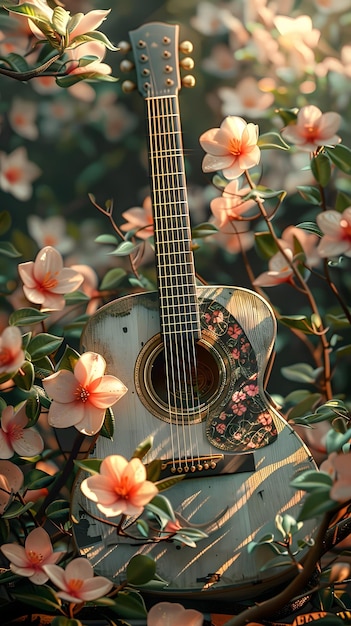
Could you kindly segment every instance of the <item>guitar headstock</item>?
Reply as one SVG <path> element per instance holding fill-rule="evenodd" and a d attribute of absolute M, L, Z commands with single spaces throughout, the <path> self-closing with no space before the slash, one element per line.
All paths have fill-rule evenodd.
<path fill-rule="evenodd" d="M 121 70 L 129 72 L 135 66 L 137 86 L 139 92 L 144 98 L 175 95 L 182 85 L 190 87 L 195 84 L 194 76 L 185 76 L 181 81 L 179 65 L 187 70 L 192 69 L 195 64 L 190 57 L 186 57 L 179 61 L 178 49 L 185 54 L 191 53 L 193 45 L 189 42 L 179 43 L 179 26 L 157 22 L 152 22 L 144 25 L 135 30 L 129 32 L 131 47 L 128 43 L 122 42 L 118 45 L 122 51 L 127 52 L 132 49 L 134 62 L 127 60 L 121 62 Z M 125 92 L 131 91 L 136 85 L 131 81 L 127 80 L 121 85 Z"/>

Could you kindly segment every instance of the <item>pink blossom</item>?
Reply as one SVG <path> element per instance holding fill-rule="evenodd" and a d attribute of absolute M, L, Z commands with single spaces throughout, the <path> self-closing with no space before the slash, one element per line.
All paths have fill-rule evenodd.
<path fill-rule="evenodd" d="M 327 210 L 322 213 L 318 214 L 316 219 L 319 227 L 324 234 L 320 242 L 317 250 L 321 257 L 334 257 L 340 255 L 351 256 L 351 207 L 348 207 L 341 213 L 335 210 Z"/>
<path fill-rule="evenodd" d="M 14 98 L 9 114 L 9 121 L 12 128 L 18 135 L 27 139 L 34 140 L 38 138 L 39 133 L 38 128 L 35 122 L 37 113 L 37 106 L 35 102 L 30 100 L 24 100 L 20 98 Z"/>
<path fill-rule="evenodd" d="M 106 360 L 100 355 L 93 352 L 86 352 L 78 359 L 73 372 L 63 369 L 44 379 L 43 384 L 45 390 L 52 400 L 48 415 L 48 420 L 50 425 L 57 428 L 64 428 L 72 426 L 84 434 L 92 435 L 98 432 L 102 426 L 106 410 L 114 404 L 126 393 L 127 389 L 119 379 L 111 375 L 104 375 L 106 367 Z"/>
<path fill-rule="evenodd" d="M 84 480 L 81 485 L 81 489 L 85 496 L 96 503 L 98 509 L 108 517 L 120 515 L 140 515 L 144 507 L 158 492 L 156 485 L 150 481 L 146 480 L 146 471 L 145 467 L 139 458 L 132 458 L 129 462 L 123 457 L 119 455 L 110 455 L 103 460 L 100 467 L 100 473 L 89 477 Z"/>
<path fill-rule="evenodd" d="M 142 239 L 146 239 L 152 236 L 154 231 L 154 224 L 153 219 L 151 197 L 149 196 L 144 199 L 142 208 L 138 207 L 134 207 L 122 213 L 122 217 L 128 221 L 120 227 L 123 232 L 127 232 L 135 229 L 138 237 Z"/>
<path fill-rule="evenodd" d="M 71 293 L 77 290 L 83 281 L 83 277 L 77 272 L 71 269 L 63 267 L 63 262 L 61 254 L 54 248 L 49 245 L 40 250 L 34 262 L 28 262 L 19 264 L 18 269 L 23 285 L 23 290 L 27 299 L 31 302 L 41 305 L 41 311 L 47 311 L 62 310 L 65 305 L 65 300 L 63 294 Z"/>
<path fill-rule="evenodd" d="M 147 618 L 147 626 L 202 626 L 204 618 L 203 614 L 193 609 L 185 609 L 181 604 L 169 602 L 161 602 L 156 604 L 149 610 Z"/>
<path fill-rule="evenodd" d="M 329 474 L 334 481 L 329 494 L 331 499 L 337 502 L 346 502 L 351 499 L 351 480 L 350 469 L 351 453 L 340 453 L 332 452 L 325 461 L 323 461 L 320 467 L 320 470 Z"/>
<path fill-rule="evenodd" d="M 0 189 L 11 194 L 19 200 L 25 201 L 30 199 L 32 192 L 32 182 L 41 175 L 41 170 L 36 164 L 28 160 L 26 148 L 20 146 L 14 150 L 10 155 L 0 151 Z"/>
<path fill-rule="evenodd" d="M 40 248 L 47 246 L 53 247 L 62 254 L 66 254 L 74 248 L 75 242 L 73 238 L 67 234 L 67 226 L 65 218 L 60 215 L 51 216 L 43 219 L 34 214 L 28 216 L 27 222 L 29 234 Z"/>
<path fill-rule="evenodd" d="M 62 552 L 54 552 L 52 546 L 48 533 L 43 528 L 39 527 L 31 531 L 26 538 L 24 547 L 11 543 L 4 544 L 0 548 L 4 555 L 9 559 L 11 571 L 21 576 L 28 577 L 34 584 L 41 585 L 45 583 L 49 578 L 44 569 L 44 565 L 55 563 L 59 560 L 64 553 Z"/>
<path fill-rule="evenodd" d="M 31 457 L 40 454 L 44 448 L 44 444 L 41 435 L 33 428 L 27 428 L 28 420 L 25 410 L 25 403 L 21 403 L 16 409 L 10 405 L 4 408 L 1 415 L 0 442 L 0 458 L 5 459 L 10 459 L 16 452 L 19 456 L 26 457 Z"/>
<path fill-rule="evenodd" d="M 64 571 L 60 566 L 53 564 L 45 564 L 44 569 L 45 573 L 60 591 L 56 594 L 63 600 L 74 603 L 88 602 L 100 598 L 109 592 L 113 588 L 113 583 L 106 578 L 101 576 L 94 576 L 94 569 L 88 560 L 83 557 L 78 557 L 69 562 Z"/>
<path fill-rule="evenodd" d="M 222 229 L 232 221 L 240 219 L 240 217 L 251 209 L 256 206 L 255 200 L 245 200 L 243 199 L 250 191 L 249 187 L 240 189 L 237 179 L 234 179 L 227 184 L 223 191 L 222 196 L 214 198 L 211 202 L 210 206 L 214 217 L 215 218 L 213 223 L 220 229 Z"/>
<path fill-rule="evenodd" d="M 221 110 L 223 115 L 231 115 L 235 113 L 240 115 L 244 115 L 252 119 L 264 116 L 266 111 L 274 104 L 274 97 L 273 93 L 265 92 L 261 91 L 259 81 L 252 76 L 247 76 L 238 83 L 235 88 L 227 87 L 221 87 L 218 91 L 219 98 L 222 102 Z"/>
<path fill-rule="evenodd" d="M 274 286 L 291 281 L 293 274 L 293 270 L 291 264 L 289 264 L 285 256 L 280 251 L 271 257 L 268 263 L 269 269 L 258 276 L 253 282 L 254 286 L 267 287 Z M 287 247 L 284 252 L 291 261 L 293 261 L 293 252 Z"/>
<path fill-rule="evenodd" d="M 13 463 L 7 460 L 0 460 L 0 514 L 3 514 L 9 503 L 12 494 L 18 493 L 22 486 L 24 481 L 24 477 L 22 471 Z"/>
<path fill-rule="evenodd" d="M 202 134 L 199 141 L 206 154 L 203 160 L 202 167 L 204 172 L 213 172 L 221 170 L 226 178 L 230 180 L 237 178 L 246 170 L 251 168 L 259 163 L 261 154 L 257 144 L 258 138 L 258 126 L 252 123 L 247 123 L 243 118 L 236 116 L 228 116 L 223 121 L 220 127 L 211 129 Z"/>
<path fill-rule="evenodd" d="M 281 130 L 281 134 L 284 139 L 298 146 L 301 150 L 311 152 L 315 151 L 320 146 L 332 146 L 340 143 L 341 138 L 335 134 L 339 127 L 341 122 L 341 117 L 338 113 L 332 112 L 322 113 L 318 107 L 313 105 L 308 105 L 301 108 L 297 116 L 296 123 L 290 124 Z"/>
<path fill-rule="evenodd" d="M 25 355 L 22 346 L 22 336 L 18 327 L 12 326 L 8 326 L 3 331 L 0 337 L 0 375 L 7 374 L 13 374 L 21 367 L 25 360 Z"/>

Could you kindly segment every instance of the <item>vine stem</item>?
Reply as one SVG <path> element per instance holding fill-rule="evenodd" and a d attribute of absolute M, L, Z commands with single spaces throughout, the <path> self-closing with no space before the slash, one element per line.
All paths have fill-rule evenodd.
<path fill-rule="evenodd" d="M 249 622 L 271 618 L 280 610 L 289 604 L 293 598 L 305 593 L 319 561 L 326 550 L 325 545 L 325 538 L 330 524 L 335 514 L 335 511 L 328 511 L 322 518 L 314 544 L 310 549 L 307 555 L 303 566 L 288 586 L 282 591 L 273 597 L 247 609 L 237 616 L 235 616 L 225 623 L 225 626 L 244 626 Z"/>
<path fill-rule="evenodd" d="M 330 347 L 326 335 L 326 330 L 321 319 L 316 301 L 311 291 L 308 287 L 306 282 L 287 254 L 284 248 L 280 243 L 270 219 L 269 218 L 262 201 L 257 194 L 255 200 L 268 229 L 276 244 L 280 252 L 293 272 L 295 278 L 301 287 L 301 291 L 307 298 L 311 309 L 314 314 L 320 321 L 320 326 L 318 330 L 318 335 L 320 339 L 323 354 L 324 384 L 324 390 L 327 401 L 333 398 L 333 393 L 331 381 Z M 256 188 L 247 170 L 245 170 L 245 176 L 251 189 L 255 190 Z"/>

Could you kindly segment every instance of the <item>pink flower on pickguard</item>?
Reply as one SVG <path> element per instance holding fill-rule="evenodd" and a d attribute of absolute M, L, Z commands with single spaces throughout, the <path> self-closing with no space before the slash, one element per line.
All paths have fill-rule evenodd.
<path fill-rule="evenodd" d="M 247 410 L 247 406 L 242 403 L 232 404 L 232 410 L 235 415 L 241 416 L 245 414 Z"/>
<path fill-rule="evenodd" d="M 77 272 L 72 269 L 63 267 L 63 262 L 61 254 L 51 246 L 47 246 L 40 250 L 34 262 L 31 261 L 19 264 L 18 269 L 23 285 L 23 290 L 25 295 L 29 301 L 41 305 L 41 311 L 49 311 L 62 310 L 65 305 L 64 295 L 76 291 L 83 282 L 83 277 Z"/>
<path fill-rule="evenodd" d="M 84 495 L 91 500 L 96 503 L 98 509 L 107 516 L 128 515 L 140 515 L 144 507 L 159 491 L 153 482 L 146 480 L 146 471 L 145 467 L 139 458 L 132 458 L 129 462 L 123 457 L 119 455 L 110 455 L 103 460 L 100 467 L 100 473 L 86 478 L 81 484 L 81 489 Z"/>
<path fill-rule="evenodd" d="M 25 360 L 25 356 L 22 347 L 22 336 L 18 327 L 13 326 L 9 326 L 5 328 L 0 337 L 0 375 L 14 373 L 21 367 Z"/>
<path fill-rule="evenodd" d="M 148 613 L 147 620 L 147 626 L 202 626 L 204 618 L 203 614 L 193 609 L 185 609 L 181 604 L 168 602 L 160 602 L 152 607 Z"/>
<path fill-rule="evenodd" d="M 54 427 L 61 428 L 72 426 L 84 434 L 92 435 L 101 430 L 106 410 L 113 405 L 126 393 L 127 389 L 119 379 L 112 375 L 104 375 L 106 367 L 106 360 L 100 355 L 93 352 L 85 352 L 76 363 L 73 372 L 63 369 L 44 379 L 43 385 L 46 392 L 52 400 L 49 410 L 48 417 L 49 424 Z"/>
<path fill-rule="evenodd" d="M 258 126 L 252 123 L 247 123 L 243 118 L 236 116 L 228 116 L 223 121 L 220 127 L 211 129 L 202 134 L 199 141 L 206 154 L 203 160 L 202 167 L 204 172 L 213 172 L 221 170 L 226 178 L 230 180 L 237 178 L 246 170 L 251 168 L 259 163 L 261 154 L 260 149 L 257 144 L 258 138 Z"/>
<path fill-rule="evenodd" d="M 55 563 L 59 560 L 64 553 L 62 552 L 54 552 L 52 546 L 48 533 L 43 528 L 39 527 L 31 531 L 27 536 L 24 547 L 13 543 L 4 544 L 0 548 L 4 555 L 9 559 L 11 571 L 21 576 L 28 577 L 34 584 L 41 585 L 45 583 L 49 577 L 44 570 L 44 565 Z"/>
<path fill-rule="evenodd" d="M 243 390 L 248 396 L 253 397 L 257 395 L 258 393 L 258 386 L 255 384 L 250 383 L 250 384 L 244 386 Z"/>
<path fill-rule="evenodd" d="M 26 457 L 31 457 L 41 453 L 44 447 L 44 443 L 40 434 L 34 428 L 27 428 L 28 420 L 25 410 L 25 405 L 24 403 L 16 409 L 10 405 L 4 408 L 1 415 L 0 442 L 0 458 L 5 459 L 10 459 L 16 452 L 19 456 Z"/>
<path fill-rule="evenodd" d="M 304 151 L 313 152 L 320 146 L 332 146 L 340 143 L 341 139 L 336 133 L 341 123 L 341 117 L 338 113 L 332 112 L 322 113 L 318 107 L 313 105 L 308 105 L 301 108 L 297 116 L 296 124 L 290 124 L 281 130 L 281 134 L 284 139 L 294 144 Z"/>
<path fill-rule="evenodd" d="M 216 429 L 216 430 L 219 434 L 223 434 L 224 433 L 226 429 L 226 425 L 222 423 L 221 424 L 217 424 Z"/>
<path fill-rule="evenodd" d="M 78 557 L 69 562 L 64 571 L 60 566 L 53 564 L 48 564 L 43 567 L 46 575 L 59 589 L 57 596 L 66 601 L 73 603 L 78 603 L 92 601 L 104 596 L 113 588 L 113 583 L 106 578 L 101 576 L 94 576 L 94 569 L 88 560 L 83 557 Z"/>

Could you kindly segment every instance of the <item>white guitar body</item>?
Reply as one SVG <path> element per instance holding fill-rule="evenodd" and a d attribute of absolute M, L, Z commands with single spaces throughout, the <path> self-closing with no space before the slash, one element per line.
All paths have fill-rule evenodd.
<path fill-rule="evenodd" d="M 278 437 L 273 443 L 248 453 L 253 458 L 255 470 L 211 477 L 211 469 L 203 469 L 200 477 L 188 477 L 165 492 L 176 511 L 193 524 L 200 525 L 215 520 L 207 531 L 209 538 L 199 541 L 196 548 L 165 543 L 136 546 L 136 542 L 117 537 L 115 529 L 84 514 L 86 510 L 101 519 L 101 514 L 92 502 L 86 500 L 79 490 L 78 482 L 74 518 L 80 522 L 75 527 L 75 534 L 82 553 L 88 556 L 96 572 L 120 583 L 125 577 L 125 567 L 135 553 L 150 554 L 157 562 L 157 573 L 169 583 L 155 593 L 178 597 L 203 595 L 204 589 L 210 597 L 242 600 L 249 597 L 255 597 L 279 584 L 292 574 L 290 568 L 260 571 L 264 557 L 272 558 L 274 553 L 263 554 L 260 549 L 249 554 L 247 548 L 250 541 L 274 530 L 273 520 L 276 514 L 289 513 L 297 518 L 302 502 L 302 494 L 291 487 L 290 482 L 297 473 L 315 467 L 311 455 L 294 431 L 272 407 L 265 397 L 263 385 L 275 334 L 274 317 L 266 302 L 249 290 L 217 286 L 196 288 L 200 302 L 210 302 L 213 309 L 224 307 L 242 328 L 256 355 L 259 393 L 276 427 Z M 178 440 L 171 441 L 172 434 L 170 424 L 150 413 L 141 397 L 142 381 L 150 386 L 148 370 L 141 372 L 138 366 L 159 342 L 159 309 L 157 292 L 124 297 L 101 308 L 87 327 L 83 337 L 83 347 L 104 354 L 108 372 L 117 375 L 128 386 L 128 392 L 115 407 L 116 427 L 113 441 L 99 436 L 93 455 L 98 459 L 117 453 L 129 458 L 140 442 L 150 435 L 154 438 L 153 447 L 147 458 L 171 459 Z M 184 437 L 188 444 L 185 456 L 205 456 L 218 455 L 221 450 L 211 445 L 206 436 L 206 421 L 188 426 Z M 205 328 L 202 333 L 206 347 L 214 361 L 226 369 L 234 364 L 230 352 L 219 336 Z M 215 395 L 224 405 L 243 384 L 233 376 L 224 382 L 221 393 Z M 234 463 L 246 454 L 227 450 L 225 455 L 232 456 Z M 304 535 L 307 539 L 313 526 L 304 525 Z M 184 456 L 184 449 L 176 451 L 176 457 Z"/>
<path fill-rule="evenodd" d="M 153 23 L 131 32 L 140 90 L 147 105 L 151 189 L 153 204 L 158 291 L 124 297 L 101 308 L 89 321 L 82 338 L 82 349 L 98 352 L 106 359 L 108 372 L 122 380 L 129 390 L 114 408 L 116 422 L 113 440 L 99 436 L 93 454 L 98 460 L 115 453 L 129 458 L 142 441 L 152 435 L 153 445 L 144 462 L 163 459 L 165 476 L 185 477 L 164 492 L 182 525 L 200 528 L 207 534 L 192 547 L 160 536 L 156 529 L 151 537 L 144 537 L 135 523 L 130 526 L 132 538 L 117 533 L 118 518 L 114 527 L 105 522 L 95 505 L 83 497 L 77 480 L 72 512 L 76 542 L 82 553 L 90 559 L 96 573 L 107 576 L 117 583 L 124 581 L 126 566 L 134 554 L 143 553 L 156 560 L 158 575 L 167 582 L 146 590 L 158 598 L 223 599 L 240 601 L 270 592 L 292 574 L 293 567 L 260 570 L 265 558 L 261 550 L 248 551 L 249 542 L 273 530 L 275 515 L 288 513 L 297 518 L 301 507 L 303 494 L 292 488 L 289 483 L 298 473 L 315 467 L 312 457 L 298 436 L 272 406 L 264 390 L 276 332 L 275 316 L 267 302 L 254 292 L 236 287 L 197 287 L 195 276 L 177 94 L 179 79 L 177 64 L 177 26 Z M 299 539 L 308 539 L 315 525 L 305 524 Z"/>

